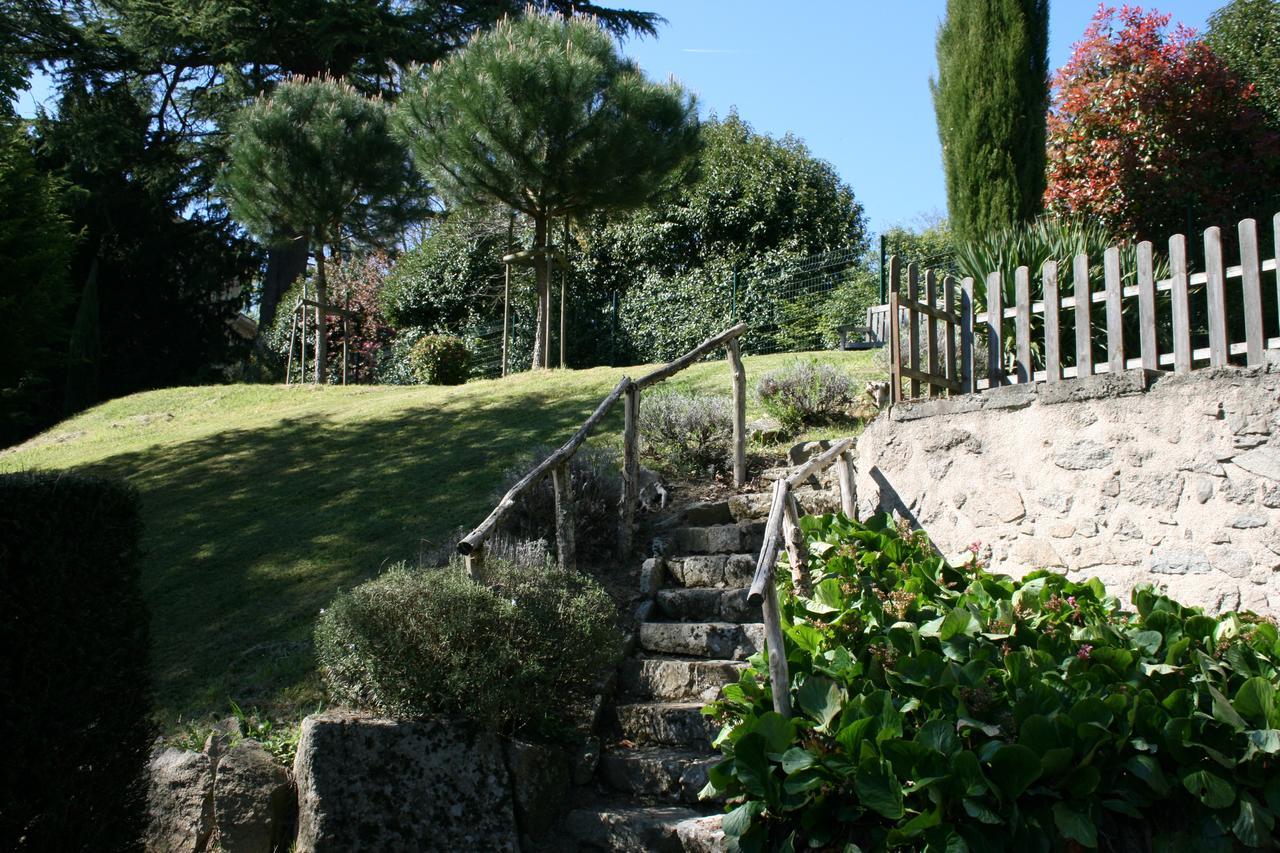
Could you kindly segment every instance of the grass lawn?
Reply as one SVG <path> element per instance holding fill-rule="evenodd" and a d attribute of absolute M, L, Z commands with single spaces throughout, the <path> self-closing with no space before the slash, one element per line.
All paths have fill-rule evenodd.
<path fill-rule="evenodd" d="M 330 387 L 243 385 L 178 388 L 143 393 L 104 403 L 0 455 L 0 471 L 79 468 L 126 479 L 139 488 L 143 501 L 145 593 L 151 610 L 157 711 L 165 726 L 227 712 L 229 700 L 279 713 L 318 701 L 310 644 L 313 619 L 339 589 L 352 587 L 398 560 L 412 560 L 458 527 L 476 524 L 488 513 L 504 472 L 534 445 L 565 440 L 623 374 L 639 376 L 644 367 L 545 372 L 455 386 L 366 386 Z M 666 384 L 704 392 L 729 393 L 730 375 L 724 361 L 698 364 Z M 874 353 L 820 353 L 866 379 L 881 377 L 884 368 Z M 795 359 L 794 354 L 745 358 L 749 385 L 762 373 Z M 600 432 L 600 443 L 618 443 L 620 405 Z M 760 415 L 753 399 L 747 416 Z"/>

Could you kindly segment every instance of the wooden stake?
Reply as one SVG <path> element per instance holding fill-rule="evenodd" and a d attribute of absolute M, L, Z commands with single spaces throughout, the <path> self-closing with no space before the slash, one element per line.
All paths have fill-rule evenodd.
<path fill-rule="evenodd" d="M 298 308 L 295 306 L 292 319 L 286 372 L 286 385 L 291 384 L 291 378 L 294 354 L 294 347 L 298 326 Z"/>
<path fill-rule="evenodd" d="M 798 504 L 793 493 L 788 490 L 784 507 L 784 516 L 783 533 L 791 569 L 793 585 L 800 594 L 808 596 L 809 590 L 807 569 L 808 561 L 807 546 L 799 524 L 800 512 Z"/>
<path fill-rule="evenodd" d="M 747 480 L 745 451 L 746 435 L 746 374 L 741 358 L 738 339 L 729 340 L 726 349 L 732 372 L 733 382 L 733 461 L 734 483 L 737 488 L 743 486 Z"/>
<path fill-rule="evenodd" d="M 571 487 L 571 473 L 568 461 L 559 464 L 552 470 L 555 505 L 555 518 L 558 562 L 561 569 L 571 571 L 576 568 L 576 552 L 575 513 Z"/>
<path fill-rule="evenodd" d="M 504 378 L 508 374 L 509 333 L 510 324 L 509 317 L 510 289 L 511 265 L 508 261 L 504 266 L 503 317 L 503 329 L 501 374 Z M 514 227 L 515 215 L 513 210 L 509 219 L 508 240 L 507 247 L 509 253 L 513 247 Z"/>
<path fill-rule="evenodd" d="M 569 221 L 567 215 L 564 220 L 564 245 L 562 250 L 565 254 L 565 262 L 562 268 L 562 279 L 560 313 L 560 339 L 559 343 L 560 353 L 560 369 L 565 369 L 565 344 L 566 322 L 566 294 L 568 278 L 568 267 L 567 258 L 569 235 Z"/>
<path fill-rule="evenodd" d="M 483 579 L 483 572 L 485 553 L 483 545 L 479 545 L 464 556 L 464 565 L 467 576 L 472 580 L 479 581 Z"/>
<path fill-rule="evenodd" d="M 856 494 L 854 482 L 854 462 L 851 454 L 847 450 L 841 453 L 837 465 L 837 473 L 840 491 L 842 512 L 850 520 L 856 519 Z"/>
<path fill-rule="evenodd" d="M 620 519 L 618 535 L 619 558 L 624 559 L 630 555 L 636 506 L 638 499 L 638 409 L 640 401 L 640 389 L 636 384 L 630 383 L 624 394 L 623 466 L 622 471 L 622 495 L 619 509 Z"/>

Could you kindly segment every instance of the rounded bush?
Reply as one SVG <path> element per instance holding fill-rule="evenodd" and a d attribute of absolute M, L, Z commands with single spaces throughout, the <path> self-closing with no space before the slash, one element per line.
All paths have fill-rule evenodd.
<path fill-rule="evenodd" d="M 462 338 L 450 335 L 425 335 L 415 341 L 409 351 L 409 364 L 411 372 L 420 383 L 439 385 L 454 385 L 463 383 L 468 379 L 471 355 Z"/>
<path fill-rule="evenodd" d="M 729 459 L 733 425 L 731 403 L 728 397 L 697 394 L 675 390 L 661 390 L 645 396 L 639 408 L 638 419 L 642 454 L 659 467 L 674 472 L 695 475 L 726 469 Z"/>
<path fill-rule="evenodd" d="M 618 508 L 622 492 L 621 461 L 618 454 L 611 450 L 584 445 L 571 457 L 569 464 L 578 557 L 589 559 L 611 555 L 616 542 L 619 521 Z M 543 540 L 550 546 L 555 544 L 555 502 L 552 477 L 548 475 L 517 498 L 513 507 L 503 518 L 499 529 L 515 542 Z M 539 447 L 507 471 L 502 485 L 494 497 L 495 502 L 516 482 L 552 452 L 551 447 Z"/>
<path fill-rule="evenodd" d="M 333 701 L 395 717 L 442 716 L 464 718 L 505 733 L 564 740 L 572 734 L 577 713 L 588 704 L 604 671 L 615 663 L 622 646 L 613 602 L 600 586 L 585 576 L 549 567 L 530 569 L 490 562 L 485 584 L 472 580 L 456 567 L 426 570 L 398 566 L 340 596 L 320 616 L 315 635 L 320 672 Z"/>
<path fill-rule="evenodd" d="M 846 416 L 857 400 L 857 389 L 853 379 L 833 365 L 823 364 L 810 360 L 797 362 L 781 369 L 764 374 L 757 383 L 757 395 L 765 410 L 783 424 L 784 428 L 795 431 L 805 427 L 827 423 Z"/>

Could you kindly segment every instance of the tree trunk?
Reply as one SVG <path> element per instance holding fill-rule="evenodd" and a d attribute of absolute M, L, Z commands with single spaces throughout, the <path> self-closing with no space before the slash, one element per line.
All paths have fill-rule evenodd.
<path fill-rule="evenodd" d="M 535 231 L 533 248 L 535 252 L 534 265 L 537 287 L 537 296 L 536 325 L 532 366 L 534 370 L 546 367 L 545 352 L 547 345 L 546 338 L 550 307 L 550 280 L 549 267 L 544 257 L 538 255 L 537 251 L 546 249 L 548 238 L 548 217 L 541 215 L 535 217 Z"/>
<path fill-rule="evenodd" d="M 316 357 L 315 380 L 316 384 L 327 384 L 327 320 L 325 308 L 316 307 Z M 319 306 L 329 306 L 326 276 L 325 261 L 325 248 L 322 241 L 318 242 L 316 255 L 317 263 L 316 292 L 316 300 Z"/>
<path fill-rule="evenodd" d="M 281 299 L 295 280 L 305 272 L 309 255 L 309 243 L 304 239 L 300 239 L 286 246 L 274 248 L 269 251 L 266 269 L 263 278 L 259 309 L 259 335 L 263 335 L 272 326 Z"/>

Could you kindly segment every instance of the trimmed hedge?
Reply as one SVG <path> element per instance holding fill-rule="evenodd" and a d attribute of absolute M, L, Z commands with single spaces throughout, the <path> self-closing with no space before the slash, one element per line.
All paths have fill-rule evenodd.
<path fill-rule="evenodd" d="M 615 605 L 601 586 L 586 576 L 553 568 L 518 567 L 492 559 L 486 566 L 485 584 L 469 579 L 458 566 L 426 570 L 398 566 L 340 596 L 320 615 L 315 632 L 316 657 L 331 700 L 395 717 L 448 716 L 472 720 L 490 729 L 571 742 L 606 670 L 615 665 L 622 648 Z"/>
<path fill-rule="evenodd" d="M 136 492 L 123 484 L 82 475 L 0 474 L 0 698 L 0 850 L 136 850 L 146 827 L 146 771 L 151 742 L 148 615 L 142 597 L 137 560 L 141 526 Z"/>

